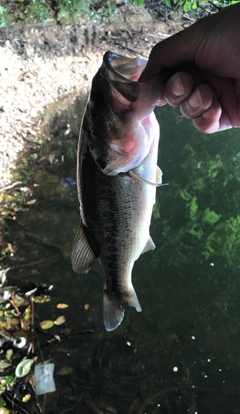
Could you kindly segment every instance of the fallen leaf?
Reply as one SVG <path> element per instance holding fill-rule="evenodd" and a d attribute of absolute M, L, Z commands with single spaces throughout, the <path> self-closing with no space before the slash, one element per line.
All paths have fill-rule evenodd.
<path fill-rule="evenodd" d="M 12 326 L 16 326 L 15 327 L 19 325 L 20 323 L 19 324 L 19 319 L 15 317 L 13 317 L 12 320 Z"/>
<path fill-rule="evenodd" d="M 68 308 L 68 304 L 62 303 L 58 303 L 56 307 L 59 309 L 63 309 Z"/>
<path fill-rule="evenodd" d="M 61 339 L 59 335 L 54 335 L 54 337 L 57 341 L 61 342 Z"/>
<path fill-rule="evenodd" d="M 3 360 L 0 361 L 0 372 L 2 372 L 7 368 L 12 365 L 9 361 L 3 359 Z"/>
<path fill-rule="evenodd" d="M 45 320 L 41 322 L 40 321 L 40 325 L 42 329 L 49 329 L 54 326 L 54 321 L 50 320 Z"/>
<path fill-rule="evenodd" d="M 73 370 L 73 368 L 68 366 L 64 366 L 66 367 L 62 367 L 58 372 L 57 370 L 56 375 L 66 375 L 70 374 Z"/>
<path fill-rule="evenodd" d="M 27 394 L 22 398 L 22 402 L 26 403 L 27 402 L 30 400 L 31 396 L 31 394 Z"/>
<path fill-rule="evenodd" d="M 6 360 L 10 362 L 11 362 L 11 360 L 13 355 L 13 351 L 11 348 L 7 350 L 6 353 Z"/>
<path fill-rule="evenodd" d="M 65 318 L 62 314 L 62 316 L 59 316 L 54 322 L 55 325 L 60 325 L 64 323 L 65 322 Z"/>
<path fill-rule="evenodd" d="M 48 295 L 44 295 L 46 296 L 37 296 L 33 298 L 33 301 L 36 303 L 45 303 L 50 301 L 50 296 Z"/>
<path fill-rule="evenodd" d="M 3 407 L 1 407 L 0 410 L 0 414 L 10 414 L 10 412 L 7 408 Z"/>
<path fill-rule="evenodd" d="M 30 320 L 31 318 L 31 308 L 29 307 L 27 307 L 24 312 L 23 316 L 24 320 Z"/>
<path fill-rule="evenodd" d="M 21 326 L 22 330 L 26 331 L 29 330 L 31 321 L 29 320 L 22 319 L 21 322 Z"/>
<path fill-rule="evenodd" d="M 21 378 L 25 376 L 29 373 L 34 362 L 34 360 L 32 359 L 24 359 L 26 360 L 22 360 L 17 366 L 15 370 L 15 374 L 17 378 Z"/>
<path fill-rule="evenodd" d="M 36 199 L 32 199 L 34 200 L 31 200 L 26 203 L 27 205 L 31 205 L 35 204 L 37 200 Z"/>

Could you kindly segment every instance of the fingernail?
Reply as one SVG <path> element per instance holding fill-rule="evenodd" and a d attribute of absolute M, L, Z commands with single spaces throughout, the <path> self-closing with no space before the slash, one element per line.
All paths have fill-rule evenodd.
<path fill-rule="evenodd" d="M 192 108 L 197 108 L 201 107 L 202 103 L 201 94 L 200 96 L 199 88 L 196 88 L 196 89 L 192 94 L 189 99 L 189 103 Z"/>
<path fill-rule="evenodd" d="M 172 80 L 171 83 L 171 88 L 172 92 L 175 96 L 179 96 L 184 95 L 185 91 L 182 83 L 178 75 L 175 75 Z"/>

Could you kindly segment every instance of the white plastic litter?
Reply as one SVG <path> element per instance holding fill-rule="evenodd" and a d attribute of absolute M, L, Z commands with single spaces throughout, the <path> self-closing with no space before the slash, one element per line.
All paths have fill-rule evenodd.
<path fill-rule="evenodd" d="M 52 363 L 43 363 L 45 364 L 40 364 L 36 365 L 34 370 L 35 380 L 35 390 L 37 395 L 40 395 L 56 391 L 55 383 L 53 378 L 54 364 Z"/>

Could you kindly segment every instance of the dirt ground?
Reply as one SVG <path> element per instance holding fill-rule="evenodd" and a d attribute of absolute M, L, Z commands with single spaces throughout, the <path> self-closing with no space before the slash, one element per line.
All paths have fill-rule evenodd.
<path fill-rule="evenodd" d="M 0 101 L 0 190 L 11 183 L 12 179 L 11 171 L 14 167 L 15 160 L 26 143 L 38 140 L 41 144 L 41 133 L 48 119 L 48 113 L 53 102 L 59 101 L 59 106 L 68 104 L 66 99 L 62 104 L 62 97 L 86 95 L 91 84 L 91 80 L 101 63 L 103 53 L 107 50 L 112 50 L 125 55 L 147 57 L 153 45 L 159 41 L 182 29 L 184 25 L 180 22 L 166 21 L 154 21 L 151 15 L 144 9 L 134 7 L 134 9 L 128 8 L 122 11 L 120 22 L 112 24 L 84 25 L 77 24 L 57 26 L 21 27 L 14 26 L 0 29 L 0 86 L 1 90 Z"/>

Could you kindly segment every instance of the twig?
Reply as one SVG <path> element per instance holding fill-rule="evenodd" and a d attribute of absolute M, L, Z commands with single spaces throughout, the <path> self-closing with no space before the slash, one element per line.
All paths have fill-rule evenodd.
<path fill-rule="evenodd" d="M 59 258 L 59 255 L 54 255 L 47 259 L 45 258 L 40 260 L 28 263 L 19 264 L 13 265 L 15 266 L 10 267 L 10 270 L 14 270 L 23 268 L 30 267 L 44 263 L 45 264 L 50 262 L 55 261 Z M 25 278 L 25 275 L 24 276 Z"/>
<path fill-rule="evenodd" d="M 86 404 L 92 409 L 95 414 L 102 414 L 104 413 L 100 410 L 98 408 L 92 401 L 87 401 Z"/>
<path fill-rule="evenodd" d="M 34 306 L 33 295 L 31 295 L 30 298 L 31 317 L 31 349 L 33 356 L 34 354 L 35 349 L 34 342 L 34 335 L 35 331 L 34 324 Z"/>
<path fill-rule="evenodd" d="M 76 408 L 76 404 L 74 404 L 71 408 L 67 408 L 60 412 L 60 414 L 67 414 L 71 411 L 72 411 Z"/>
<path fill-rule="evenodd" d="M 9 191 L 15 190 L 16 189 L 23 184 L 22 181 L 18 181 L 14 183 L 1 188 L 0 187 L 0 192 Z"/>
<path fill-rule="evenodd" d="M 19 132 L 18 134 L 20 135 L 22 139 L 31 144 L 35 144 L 39 146 L 40 146 L 42 145 L 38 142 L 30 140 L 23 136 L 23 134 Z"/>

